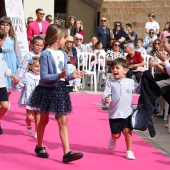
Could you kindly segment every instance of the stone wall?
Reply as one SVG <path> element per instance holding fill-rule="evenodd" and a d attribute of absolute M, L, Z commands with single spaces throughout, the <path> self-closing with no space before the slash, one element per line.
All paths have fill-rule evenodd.
<path fill-rule="evenodd" d="M 161 31 L 162 31 L 167 21 L 170 21 L 170 0 L 160 0 L 136 1 L 128 1 L 111 0 L 107 1 L 104 1 L 102 5 L 101 6 L 101 16 L 105 16 L 107 19 L 108 24 L 109 28 L 113 28 L 113 22 L 117 21 L 121 21 L 124 27 L 126 23 L 132 23 L 134 31 L 138 34 L 138 37 L 144 38 L 145 33 L 145 29 L 144 29 L 146 21 L 148 20 L 148 13 L 153 11 L 154 12 L 156 16 L 155 21 L 157 21 L 160 25 Z"/>

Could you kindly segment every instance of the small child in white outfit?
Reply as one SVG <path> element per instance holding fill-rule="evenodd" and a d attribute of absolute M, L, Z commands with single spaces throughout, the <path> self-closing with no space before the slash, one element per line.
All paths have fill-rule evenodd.
<path fill-rule="evenodd" d="M 102 102 L 104 105 L 109 104 L 109 112 L 108 110 L 109 116 L 109 121 L 111 133 L 111 136 L 108 143 L 108 148 L 112 150 L 114 150 L 116 146 L 116 142 L 119 137 L 121 136 L 121 131 L 124 135 L 127 149 L 126 155 L 127 159 L 135 159 L 134 153 L 132 151 L 132 133 L 131 120 L 131 116 L 133 112 L 132 103 L 132 94 L 135 90 L 137 92 L 139 85 L 135 83 L 133 79 L 126 78 L 126 74 L 128 70 L 128 64 L 127 60 L 120 58 L 116 58 L 111 64 L 111 69 L 114 79 L 107 84 L 106 88 L 102 97 Z"/>
<path fill-rule="evenodd" d="M 40 70 L 39 57 L 31 57 L 33 58 L 29 60 L 28 68 L 28 72 L 25 73 L 23 77 L 22 77 L 20 81 L 16 86 L 15 88 L 18 90 L 22 89 L 22 91 L 20 97 L 18 101 L 19 106 L 24 107 L 22 106 L 26 107 L 26 115 L 27 115 L 25 120 L 26 122 L 26 129 L 28 134 L 32 134 L 32 128 L 31 123 L 34 119 L 35 121 L 35 131 L 34 138 L 37 138 L 37 128 L 40 118 L 40 114 L 38 110 L 33 109 L 26 105 L 29 98 L 32 92 L 39 83 L 40 77 Z"/>
<path fill-rule="evenodd" d="M 99 40 L 96 44 L 97 49 L 95 51 L 94 49 L 94 54 L 98 55 L 97 56 L 97 61 L 93 60 L 90 64 L 90 68 L 92 71 L 94 64 L 99 64 L 100 63 L 100 66 L 98 66 L 103 68 L 104 66 L 104 57 L 106 54 L 104 50 L 103 49 L 103 43 L 100 41 Z M 99 61 L 100 59 L 100 62 Z"/>

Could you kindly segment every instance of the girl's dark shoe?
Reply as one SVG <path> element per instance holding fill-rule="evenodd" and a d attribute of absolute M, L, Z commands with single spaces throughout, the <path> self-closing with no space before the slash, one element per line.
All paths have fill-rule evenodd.
<path fill-rule="evenodd" d="M 73 161 L 81 159 L 83 157 L 83 153 L 80 152 L 76 153 L 75 153 L 71 151 L 69 152 L 65 155 L 63 157 L 63 161 L 62 159 L 63 163 L 67 163 Z"/>
<path fill-rule="evenodd" d="M 2 135 L 3 131 L 1 127 L 1 124 L 0 126 L 0 135 Z"/>
<path fill-rule="evenodd" d="M 36 145 L 35 149 L 35 153 L 36 153 L 38 157 L 44 158 L 48 158 L 49 156 L 50 155 L 46 152 L 46 148 L 44 147 L 37 147 Z M 44 153 L 40 151 L 44 150 L 45 152 Z"/>

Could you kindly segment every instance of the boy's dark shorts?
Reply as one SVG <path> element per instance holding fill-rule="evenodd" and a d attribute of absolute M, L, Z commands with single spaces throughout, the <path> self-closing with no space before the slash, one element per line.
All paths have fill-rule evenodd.
<path fill-rule="evenodd" d="M 8 95 L 6 87 L 2 87 L 4 88 L 0 88 L 0 102 L 7 101 L 8 101 Z"/>
<path fill-rule="evenodd" d="M 125 119 L 120 118 L 114 119 L 109 119 L 110 129 L 112 134 L 114 134 L 122 132 L 124 128 L 128 128 L 132 130 L 133 130 L 132 126 L 131 125 L 131 115 Z"/>

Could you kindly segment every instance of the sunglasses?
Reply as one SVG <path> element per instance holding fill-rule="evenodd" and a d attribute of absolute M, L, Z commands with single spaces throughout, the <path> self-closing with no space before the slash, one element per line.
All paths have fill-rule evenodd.
<path fill-rule="evenodd" d="M 2 24 L 1 27 L 10 27 L 10 25 L 6 25 Z"/>
<path fill-rule="evenodd" d="M 106 22 L 106 20 L 101 20 L 101 22 Z"/>
<path fill-rule="evenodd" d="M 159 43 L 154 43 L 157 44 L 159 45 L 161 43 L 157 42 Z"/>
<path fill-rule="evenodd" d="M 118 44 L 114 44 L 114 46 L 121 46 Z"/>
<path fill-rule="evenodd" d="M 38 13 L 41 15 L 45 15 L 45 13 Z"/>
<path fill-rule="evenodd" d="M 149 32 L 149 34 L 156 34 L 153 32 Z"/>
<path fill-rule="evenodd" d="M 80 40 L 81 42 L 82 39 L 75 38 L 77 39 L 75 40 Z"/>

